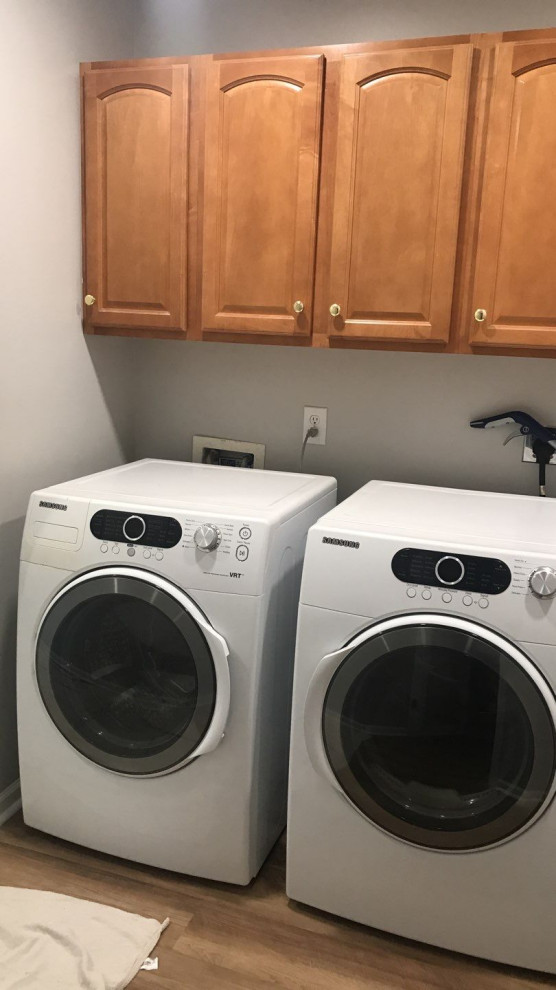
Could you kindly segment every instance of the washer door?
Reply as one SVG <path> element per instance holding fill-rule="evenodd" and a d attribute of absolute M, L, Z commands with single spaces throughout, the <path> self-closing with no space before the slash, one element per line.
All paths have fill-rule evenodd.
<path fill-rule="evenodd" d="M 99 568 L 72 581 L 52 601 L 39 628 L 36 649 L 36 669 L 38 685 L 44 703 L 57 728 L 78 751 L 101 767 L 124 774 L 149 775 L 168 773 L 218 745 L 223 733 L 229 707 L 230 683 L 225 640 L 213 630 L 199 609 L 178 589 L 159 576 L 133 568 Z"/>
<path fill-rule="evenodd" d="M 418 845 L 445 850 L 465 850 L 498 843 L 517 833 L 542 812 L 554 793 L 556 761 L 556 700 L 545 681 L 525 654 L 498 635 L 471 622 L 432 614 L 404 616 L 378 623 L 356 637 L 346 648 L 323 659 L 312 680 L 306 706 L 306 738 L 310 754 L 314 749 L 315 729 L 321 736 L 325 759 L 334 776 L 334 783 L 365 817 L 395 836 Z"/>

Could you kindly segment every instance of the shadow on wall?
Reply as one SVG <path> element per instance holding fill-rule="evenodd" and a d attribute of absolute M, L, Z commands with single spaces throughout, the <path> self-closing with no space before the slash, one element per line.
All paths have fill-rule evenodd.
<path fill-rule="evenodd" d="M 131 339 L 126 339 L 86 336 L 85 341 L 94 373 L 121 452 L 121 460 L 126 461 L 131 460 L 134 443 L 134 378 L 132 372 L 135 359 L 137 342 Z M 88 468 L 87 473 L 109 466 L 103 458 L 102 452 L 100 452 L 99 468 Z"/>
<path fill-rule="evenodd" d="M 0 774 L 0 793 L 12 783 L 16 776 L 9 768 L 17 766 L 16 706 L 15 694 L 16 674 L 15 660 L 16 654 L 16 632 L 18 569 L 19 555 L 24 522 L 24 518 L 20 517 L 0 525 L 0 558 L 3 562 L 0 589 L 0 697 L 2 704 L 2 717 L 0 721 L 0 749 L 3 755 L 0 765 L 8 776 L 5 780 Z"/>
<path fill-rule="evenodd" d="M 462 33 L 552 26 L 554 21 L 554 0 L 532 0 L 526 5 L 500 0 L 467 0 L 466 4 L 453 0 L 428 0 L 419 4 L 412 0 L 344 0 L 340 7 L 336 0 L 280 0 L 263 3 L 259 0 L 135 0 L 135 53 L 137 57 L 179 54 L 190 54 L 348 43 L 360 40 L 392 40 L 398 38 L 432 37 Z"/>

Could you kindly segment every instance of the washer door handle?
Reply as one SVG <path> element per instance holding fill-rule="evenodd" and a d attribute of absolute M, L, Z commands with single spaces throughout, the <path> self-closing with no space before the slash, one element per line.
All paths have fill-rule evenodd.
<path fill-rule="evenodd" d="M 343 791 L 331 768 L 325 752 L 322 731 L 322 723 L 324 700 L 332 676 L 349 651 L 346 648 L 324 656 L 317 666 L 310 681 L 307 692 L 304 709 L 304 732 L 306 748 L 312 765 L 316 772 L 332 786 L 338 792 L 343 795 Z"/>
<path fill-rule="evenodd" d="M 188 757 L 185 765 L 200 756 L 215 750 L 222 740 L 229 714 L 231 694 L 227 644 L 223 637 L 207 623 L 196 616 L 197 623 L 203 628 L 211 649 L 215 671 L 216 683 L 216 700 L 212 719 L 207 731 L 197 747 Z"/>

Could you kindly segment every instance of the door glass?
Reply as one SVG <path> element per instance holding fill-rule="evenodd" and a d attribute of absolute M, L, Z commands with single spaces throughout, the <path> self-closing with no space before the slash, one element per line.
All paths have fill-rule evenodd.
<path fill-rule="evenodd" d="M 548 795 L 554 774 L 555 752 L 553 722 L 540 690 L 519 663 L 485 639 L 448 627 L 417 624 L 392 630 L 369 640 L 349 654 L 332 679 L 323 710 L 323 733 L 330 764 L 347 795 L 371 820 L 404 839 L 439 848 L 470 848 L 498 841 L 520 828 L 534 815 Z"/>
<path fill-rule="evenodd" d="M 37 654 L 37 668 L 40 690 L 52 717 L 73 745 L 102 765 L 127 772 L 155 772 L 181 761 L 197 746 L 209 725 L 215 702 L 215 679 L 211 652 L 201 630 L 180 603 L 167 594 L 138 579 L 101 577 L 75 587 L 59 600 L 49 614 L 40 632 Z"/>

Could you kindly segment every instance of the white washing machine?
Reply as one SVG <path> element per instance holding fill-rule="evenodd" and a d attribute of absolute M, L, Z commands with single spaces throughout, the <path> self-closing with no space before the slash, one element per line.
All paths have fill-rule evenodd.
<path fill-rule="evenodd" d="M 556 838 L 555 774 L 556 744 L 556 504 L 553 500 L 372 482 L 320 520 L 309 532 L 302 584 L 294 681 L 288 829 L 287 890 L 292 898 L 359 922 L 409 938 L 519 966 L 555 972 Z"/>
<path fill-rule="evenodd" d="M 308 527 L 335 503 L 336 483 L 330 478 L 164 461 L 146 460 L 36 492 L 31 496 L 22 545 L 18 631 L 18 715 L 23 817 L 33 827 L 97 850 L 163 868 L 239 884 L 250 882 L 285 824 L 291 683 L 296 617 L 302 560 Z"/>

